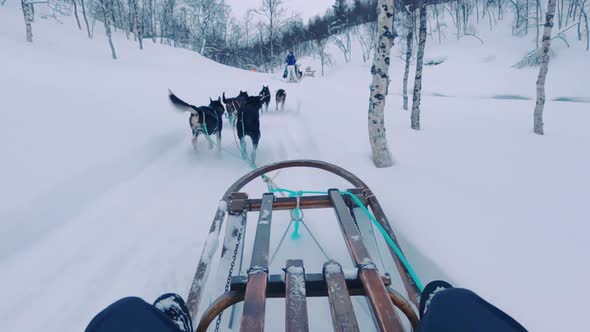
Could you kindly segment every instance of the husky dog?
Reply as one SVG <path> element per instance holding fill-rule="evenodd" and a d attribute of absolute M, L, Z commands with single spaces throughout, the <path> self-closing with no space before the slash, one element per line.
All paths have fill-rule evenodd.
<path fill-rule="evenodd" d="M 223 92 L 222 96 L 222 100 L 225 105 L 225 107 L 227 111 L 227 115 L 231 125 L 235 127 L 236 116 L 236 112 L 239 107 L 237 99 L 238 99 L 238 97 L 230 98 L 226 98 L 225 96 L 225 92 Z M 248 94 L 247 93 L 240 90 L 240 96 L 244 93 Z"/>
<path fill-rule="evenodd" d="M 211 140 L 210 135 L 216 134 L 218 151 L 221 151 L 222 116 L 224 111 L 224 108 L 220 97 L 217 101 L 210 98 L 210 102 L 209 106 L 205 106 L 197 107 L 187 103 L 176 96 L 169 89 L 169 98 L 177 111 L 182 112 L 190 112 L 189 123 L 193 134 L 192 142 L 193 148 L 197 151 L 197 140 L 200 133 L 203 133 L 209 142 L 209 148 L 213 149 L 215 143 Z"/>
<path fill-rule="evenodd" d="M 261 135 L 260 128 L 259 112 L 262 106 L 263 102 L 259 96 L 248 96 L 247 92 L 240 92 L 240 95 L 236 98 L 240 106 L 239 107 L 237 113 L 237 121 L 236 126 L 241 148 L 242 158 L 247 159 L 246 147 L 244 138 L 248 135 L 251 139 L 253 144 L 253 150 L 251 154 L 251 162 L 255 164 L 256 156 L 256 152 Z"/>
<path fill-rule="evenodd" d="M 263 87 L 260 93 L 259 92 L 259 96 L 262 102 L 264 107 L 264 111 L 268 112 L 269 105 L 271 100 L 271 94 L 268 86 L 264 86 L 263 84 Z"/>
<path fill-rule="evenodd" d="M 276 94 L 275 98 L 276 104 L 276 110 L 278 111 L 279 107 L 279 103 L 281 106 L 281 110 L 284 110 L 284 106 L 286 99 L 286 91 L 283 89 L 279 89 Z"/>

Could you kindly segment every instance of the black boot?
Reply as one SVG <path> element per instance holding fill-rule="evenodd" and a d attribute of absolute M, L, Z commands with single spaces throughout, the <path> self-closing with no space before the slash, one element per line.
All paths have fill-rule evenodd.
<path fill-rule="evenodd" d="M 179 295 L 172 293 L 169 293 L 162 295 L 154 301 L 154 306 L 172 320 L 173 323 L 178 327 L 180 331 L 189 332 L 193 332 L 191 319 L 189 311 L 183 299 Z"/>
<path fill-rule="evenodd" d="M 435 280 L 426 285 L 422 293 L 420 300 L 419 306 L 419 310 L 420 318 L 425 314 L 432 299 L 436 294 L 438 292 L 446 289 L 453 288 L 453 286 L 446 282 L 441 280 Z"/>

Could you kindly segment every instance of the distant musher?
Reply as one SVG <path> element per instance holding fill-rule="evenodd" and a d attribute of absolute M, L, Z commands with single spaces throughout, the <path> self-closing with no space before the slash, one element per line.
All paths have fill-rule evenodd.
<path fill-rule="evenodd" d="M 287 67 L 287 78 L 288 82 L 297 82 L 297 78 L 298 76 L 296 70 L 296 59 L 292 51 L 289 51 L 286 59 Z"/>

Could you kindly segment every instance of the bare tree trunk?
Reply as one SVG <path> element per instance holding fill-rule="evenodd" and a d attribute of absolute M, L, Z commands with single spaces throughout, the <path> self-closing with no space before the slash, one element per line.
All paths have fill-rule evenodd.
<path fill-rule="evenodd" d="M 21 0 L 21 4 L 26 27 L 26 39 L 28 42 L 32 42 L 33 35 L 32 34 L 32 23 L 33 19 L 32 4 L 27 1 L 29 0 Z"/>
<path fill-rule="evenodd" d="M 420 108 L 422 80 L 423 62 L 426 38 L 426 4 L 425 0 L 421 0 L 420 7 L 420 18 L 419 37 L 419 41 L 417 53 L 415 78 L 413 96 L 413 102 L 411 116 L 411 127 L 416 130 L 420 130 Z"/>
<path fill-rule="evenodd" d="M 378 19 L 379 33 L 378 38 L 379 42 L 375 52 L 373 65 L 371 69 L 372 77 L 370 100 L 368 114 L 368 126 L 370 142 L 374 164 L 379 168 L 389 167 L 393 165 L 393 161 L 388 147 L 385 127 L 384 124 L 384 111 L 389 80 L 389 73 L 390 55 L 394 37 L 393 30 L 393 21 L 391 18 L 393 14 L 393 0 L 378 0 Z"/>
<path fill-rule="evenodd" d="M 584 0 L 584 3 L 580 4 L 581 9 L 581 14 L 583 14 L 585 23 L 586 39 L 586 49 L 587 51 L 590 50 L 590 32 L 588 22 L 588 17 L 584 9 L 584 6 L 586 2 Z"/>
<path fill-rule="evenodd" d="M 458 2 L 454 5 L 456 6 L 455 11 L 455 20 L 457 31 L 457 40 L 461 39 L 460 38 L 460 30 L 461 26 L 460 15 L 460 11 L 459 2 Z M 419 0 L 417 1 L 421 1 L 423 0 Z"/>
<path fill-rule="evenodd" d="M 152 38 L 153 44 L 157 43 L 156 36 L 157 28 L 156 30 L 155 11 L 155 1 L 153 0 L 148 0 L 149 13 L 150 31 Z"/>
<path fill-rule="evenodd" d="M 73 6 L 74 15 L 78 26 L 81 31 L 82 29 L 78 15 L 77 5 L 76 0 L 72 0 Z"/>
<path fill-rule="evenodd" d="M 81 2 L 82 12 L 85 23 L 87 29 L 88 37 L 91 38 L 92 38 L 92 36 L 88 21 L 86 13 L 85 4 L 84 0 L 80 0 Z"/>
<path fill-rule="evenodd" d="M 201 46 L 199 54 L 204 55 L 204 52 L 206 43 L 206 39 L 207 38 L 203 37 Z"/>
<path fill-rule="evenodd" d="M 586 0 L 583 2 L 579 1 L 581 0 L 576 0 L 580 9 L 580 11 L 578 21 L 578 28 L 577 26 L 578 34 L 578 40 L 582 40 L 581 34 L 581 30 L 582 16 L 584 17 L 586 36 L 586 50 L 589 50 L 590 44 L 590 34 L 587 15 L 584 9 L 585 8 Z"/>
<path fill-rule="evenodd" d="M 548 70 L 550 45 L 551 41 L 551 32 L 553 25 L 554 16 L 556 4 L 556 0 L 548 0 L 548 5 L 546 15 L 546 19 L 542 41 L 542 61 L 538 78 L 536 83 L 537 91 L 537 96 L 536 105 L 534 111 L 534 131 L 536 134 L 543 135 L 544 133 L 543 113 L 545 101 L 545 83 Z"/>
<path fill-rule="evenodd" d="M 102 5 L 103 17 L 103 21 L 105 28 L 105 30 L 111 50 L 113 59 L 117 59 L 116 51 L 115 50 L 111 35 L 110 21 L 112 6 L 111 0 L 100 0 L 100 4 Z"/>
<path fill-rule="evenodd" d="M 539 25 L 541 12 L 540 11 L 540 0 L 536 0 L 536 44 L 537 50 L 539 47 L 539 40 L 540 30 Z"/>
<path fill-rule="evenodd" d="M 434 9 L 436 21 L 438 33 L 439 46 L 442 43 L 441 28 L 439 19 L 438 6 L 439 5 L 434 5 Z M 482 11 L 483 13 L 483 9 L 482 7 Z M 444 15 L 444 12 L 443 13 Z M 482 17 L 483 19 L 483 16 Z"/>
<path fill-rule="evenodd" d="M 132 31 L 134 39 L 134 41 L 137 41 L 137 18 L 136 20 L 137 15 L 137 11 L 136 0 L 130 0 L 128 1 L 129 13 L 129 17 L 130 23 L 129 21 L 130 28 Z"/>
<path fill-rule="evenodd" d="M 143 43 L 141 33 L 141 29 L 140 24 L 141 26 L 139 11 L 138 0 L 130 0 L 130 4 L 131 18 L 132 22 L 131 22 L 134 35 L 134 40 L 138 40 L 140 50 L 144 49 L 143 48 Z"/>
<path fill-rule="evenodd" d="M 569 20 L 569 19 L 571 16 L 572 9 L 573 5 L 575 2 L 573 1 L 569 1 L 568 10 L 566 17 L 565 26 L 568 26 Z"/>
<path fill-rule="evenodd" d="M 407 42 L 406 48 L 407 48 L 406 52 L 405 67 L 403 81 L 403 109 L 408 111 L 408 98 L 407 89 L 409 73 L 411 61 L 412 54 L 413 40 L 413 24 L 410 23 L 414 20 L 414 13 L 415 11 L 412 5 L 407 13 L 407 35 L 406 44 Z"/>
<path fill-rule="evenodd" d="M 563 12 L 564 0 L 559 0 L 559 2 L 557 2 L 557 10 L 559 19 L 558 22 L 559 22 L 558 25 L 559 29 L 561 29 L 563 21 Z"/>

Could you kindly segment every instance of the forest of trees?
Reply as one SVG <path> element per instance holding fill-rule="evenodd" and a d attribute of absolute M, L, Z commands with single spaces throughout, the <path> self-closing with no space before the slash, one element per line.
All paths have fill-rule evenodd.
<path fill-rule="evenodd" d="M 536 84 L 537 99 L 533 117 L 535 133 L 543 135 L 543 108 L 545 101 L 545 80 L 547 75 L 551 41 L 555 40 L 571 46 L 566 32 L 570 32 L 586 49 L 590 50 L 590 34 L 587 15 L 590 5 L 589 0 L 547 0 L 546 4 L 538 0 L 334 0 L 334 4 L 323 14 L 314 17 L 305 22 L 296 14 L 288 12 L 288 0 L 260 0 L 259 6 L 250 10 L 240 19 L 232 16 L 231 7 L 222 0 L 21 0 L 27 41 L 33 42 L 35 6 L 48 6 L 53 13 L 74 14 L 78 30 L 85 30 L 89 38 L 93 38 L 96 25 L 103 25 L 113 59 L 117 59 L 116 47 L 111 38 L 112 31 L 123 31 L 128 39 L 134 38 L 141 50 L 146 40 L 192 50 L 215 61 L 240 68 L 271 72 L 282 65 L 286 51 L 291 50 L 298 56 L 313 56 L 320 59 L 322 76 L 325 66 L 330 64 L 332 55 L 326 51 L 329 44 L 337 47 L 345 61 L 350 61 L 352 44 L 359 45 L 363 61 L 374 59 L 371 103 L 376 105 L 377 112 L 371 106 L 369 113 L 376 116 L 373 121 L 382 121 L 383 106 L 376 101 L 388 93 L 389 75 L 381 74 L 387 83 L 375 78 L 377 72 L 387 72 L 390 60 L 389 49 L 384 51 L 383 46 L 401 42 L 405 68 L 402 82 L 403 108 L 408 111 L 408 81 L 411 63 L 416 63 L 410 120 L 410 127 L 420 131 L 420 112 L 422 73 L 426 41 L 440 43 L 446 38 L 473 38 L 485 43 L 474 27 L 481 23 L 491 30 L 500 25 L 510 25 L 514 36 L 536 41 L 536 46 L 515 67 L 541 66 Z M 374 151 L 380 150 L 382 156 L 388 155 L 385 143 L 379 143 L 371 137 Z M 369 125 L 384 138 L 384 129 Z M 2 6 L 6 0 L 0 0 Z"/>
<path fill-rule="evenodd" d="M 316 16 L 305 22 L 298 15 L 287 12 L 288 0 L 260 0 L 260 6 L 250 9 L 243 18 L 233 17 L 230 6 L 221 0 L 21 0 L 26 26 L 26 39 L 33 41 L 32 24 L 35 6 L 48 6 L 54 11 L 75 16 L 78 28 L 86 31 L 91 39 L 98 23 L 103 26 L 108 38 L 112 30 L 120 30 L 138 42 L 138 47 L 142 48 L 144 39 L 192 50 L 218 62 L 242 68 L 257 68 L 263 71 L 270 71 L 282 63 L 286 50 L 293 50 L 297 56 L 314 55 L 329 63 L 331 58 L 324 52 L 327 44 L 334 44 L 341 50 L 346 61 L 350 59 L 351 38 L 356 37 L 365 61 L 370 59 L 376 41 L 377 0 L 334 0 L 334 5 L 321 16 Z M 547 5 L 539 0 L 432 0 L 418 1 L 394 0 L 394 33 L 399 31 L 402 36 L 401 41 L 409 48 L 408 56 L 412 58 L 414 44 L 419 48 L 420 9 L 424 7 L 428 35 L 439 43 L 445 38 L 472 38 L 481 39 L 472 28 L 474 24 L 484 20 L 491 30 L 498 24 L 511 24 L 514 36 L 524 36 L 532 34 L 537 41 L 537 48 L 541 49 L 543 27 Z M 589 0 L 556 0 L 555 22 L 559 31 L 552 37 L 569 44 L 564 32 L 574 29 L 578 40 L 584 43 L 586 48 L 590 50 L 590 34 L 587 15 L 590 5 Z M 522 65 L 541 64 L 541 57 L 532 49 L 530 57 L 524 58 Z M 109 40 L 112 56 L 116 59 L 116 46 Z M 446 26 L 444 18 L 450 18 L 455 27 Z"/>

